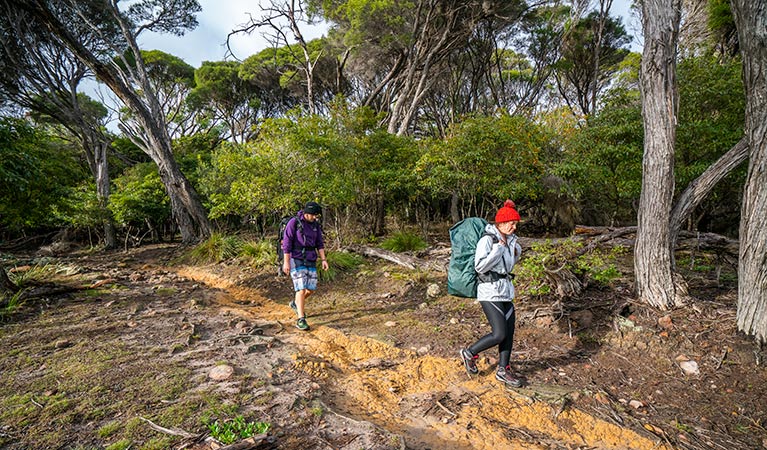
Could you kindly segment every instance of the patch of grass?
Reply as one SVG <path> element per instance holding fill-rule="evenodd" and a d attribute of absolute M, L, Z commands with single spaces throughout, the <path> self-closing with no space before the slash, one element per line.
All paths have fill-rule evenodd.
<path fill-rule="evenodd" d="M 231 444 L 241 439 L 244 439 L 259 434 L 266 433 L 271 427 L 270 423 L 246 421 L 242 416 L 236 416 L 235 418 L 222 421 L 216 420 L 215 422 L 207 424 L 209 430 L 212 437 L 224 444 Z"/>
<path fill-rule="evenodd" d="M 102 427 L 97 430 L 97 436 L 101 438 L 106 438 L 112 435 L 118 431 L 122 426 L 119 421 L 112 421 L 102 426 Z"/>
<path fill-rule="evenodd" d="M 157 288 L 156 293 L 160 296 L 171 296 L 177 293 L 179 291 L 175 288 Z"/>
<path fill-rule="evenodd" d="M 132 443 L 132 441 L 128 439 L 121 439 L 121 440 L 110 445 L 106 447 L 105 446 L 105 450 L 125 450 L 131 447 Z"/>
<path fill-rule="evenodd" d="M 682 431 L 687 433 L 691 433 L 694 431 L 692 427 L 688 425 L 682 423 L 676 420 L 672 423 L 677 430 Z"/>
<path fill-rule="evenodd" d="M 362 264 L 362 258 L 353 254 L 345 252 L 327 252 L 328 265 L 329 267 L 327 271 L 321 269 L 321 263 L 318 262 L 318 277 L 322 282 L 332 281 L 338 277 L 342 273 L 350 273 Z"/>
<path fill-rule="evenodd" d="M 144 444 L 139 448 L 142 450 L 163 450 L 173 448 L 173 439 L 170 437 L 165 436 L 165 437 L 154 438 L 150 440 Z"/>
<path fill-rule="evenodd" d="M 6 297 L 4 296 L 0 296 L 0 304 L 4 305 L 0 310 L 0 319 L 3 319 L 11 314 L 22 306 L 24 302 L 22 299 L 23 295 L 26 291 L 26 289 L 22 289 Z"/>
<path fill-rule="evenodd" d="M 210 238 L 196 246 L 185 255 L 191 262 L 200 264 L 211 263 L 218 263 L 222 261 L 234 258 L 240 253 L 243 243 L 239 237 L 220 233 L 213 233 Z"/>
<path fill-rule="evenodd" d="M 382 242 L 380 247 L 395 252 L 417 251 L 425 249 L 428 245 L 420 235 L 406 232 L 397 232 Z"/>

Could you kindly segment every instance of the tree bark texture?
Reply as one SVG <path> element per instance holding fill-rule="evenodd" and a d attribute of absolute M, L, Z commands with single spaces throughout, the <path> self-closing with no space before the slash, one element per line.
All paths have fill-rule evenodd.
<path fill-rule="evenodd" d="M 670 229 L 671 208 L 674 190 L 674 145 L 676 134 L 678 103 L 676 64 L 678 33 L 681 14 L 681 0 L 643 0 L 642 6 L 645 41 L 640 76 L 644 130 L 643 176 L 639 207 L 636 245 L 634 258 L 637 294 L 640 301 L 665 310 L 682 303 L 683 299 L 679 297 L 672 272 L 673 264 L 673 252 Z"/>
<path fill-rule="evenodd" d="M 741 213 L 737 323 L 740 330 L 755 337 L 759 343 L 767 342 L 767 0 L 731 0 L 736 23 L 743 62 L 743 76 L 746 98 L 745 131 L 749 149 L 749 164 Z"/>

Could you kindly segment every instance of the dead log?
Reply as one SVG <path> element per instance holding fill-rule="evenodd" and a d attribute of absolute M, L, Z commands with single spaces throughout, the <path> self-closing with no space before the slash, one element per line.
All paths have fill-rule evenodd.
<path fill-rule="evenodd" d="M 407 268 L 413 270 L 418 269 L 441 272 L 445 271 L 444 263 L 437 261 L 428 261 L 409 255 L 401 253 L 397 253 L 378 248 L 363 246 L 354 246 L 349 248 L 350 251 L 366 256 L 373 257 L 386 260 Z"/>
<path fill-rule="evenodd" d="M 724 252 L 737 259 L 739 252 L 739 241 L 714 233 L 681 231 L 676 244 L 676 250 L 697 250 L 717 252 Z M 599 244 L 604 243 L 618 242 L 620 245 L 634 247 L 634 237 L 625 237 L 636 232 L 636 226 L 614 228 L 610 227 L 595 227 L 578 225 L 572 237 L 563 239 L 573 239 L 582 241 L 589 240 L 589 244 L 582 250 L 585 252 L 591 250 Z M 527 243 L 531 244 L 542 240 L 528 238 L 521 241 L 523 246 Z M 556 243 L 562 239 L 553 239 L 549 242 Z"/>

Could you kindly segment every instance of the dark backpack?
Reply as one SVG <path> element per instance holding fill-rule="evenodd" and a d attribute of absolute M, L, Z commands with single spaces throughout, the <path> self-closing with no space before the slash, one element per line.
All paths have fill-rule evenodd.
<path fill-rule="evenodd" d="M 285 230 L 288 224 L 292 219 L 296 218 L 297 222 L 297 231 L 303 232 L 303 223 L 294 216 L 289 215 L 283 217 L 280 222 L 278 232 L 278 237 L 276 242 L 277 266 L 277 272 L 278 276 L 283 275 L 282 269 L 282 265 L 284 261 L 284 254 L 282 246 Z"/>
<path fill-rule="evenodd" d="M 485 235 L 491 236 L 494 243 L 498 241 L 496 236 L 485 232 L 485 227 L 488 223 L 484 218 L 472 217 L 463 220 L 452 226 L 449 231 L 451 244 L 451 255 L 448 270 L 447 290 L 449 294 L 469 298 L 477 298 L 478 275 L 474 268 L 474 259 L 478 241 Z"/>

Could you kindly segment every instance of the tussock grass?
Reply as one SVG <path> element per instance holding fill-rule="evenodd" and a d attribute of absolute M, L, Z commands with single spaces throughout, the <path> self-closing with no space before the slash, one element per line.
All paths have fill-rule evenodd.
<path fill-rule="evenodd" d="M 321 264 L 318 260 L 318 276 L 321 281 L 331 281 L 337 278 L 342 273 L 347 273 L 351 272 L 360 266 L 363 261 L 361 257 L 347 252 L 328 252 L 327 255 L 328 263 L 329 267 L 327 271 L 321 269 Z"/>
<path fill-rule="evenodd" d="M 276 253 L 276 249 L 274 241 L 268 240 L 249 240 L 242 244 L 239 256 L 244 262 L 257 269 L 264 268 L 275 264 L 277 256 Z"/>
<path fill-rule="evenodd" d="M 213 233 L 207 240 L 201 243 L 196 246 L 186 254 L 184 259 L 197 264 L 216 263 L 237 257 L 242 249 L 243 241 L 238 236 L 228 235 L 221 233 Z"/>
<path fill-rule="evenodd" d="M 380 247 L 395 252 L 418 251 L 427 248 L 427 244 L 422 237 L 416 234 L 405 232 L 397 232 L 382 242 Z"/>

